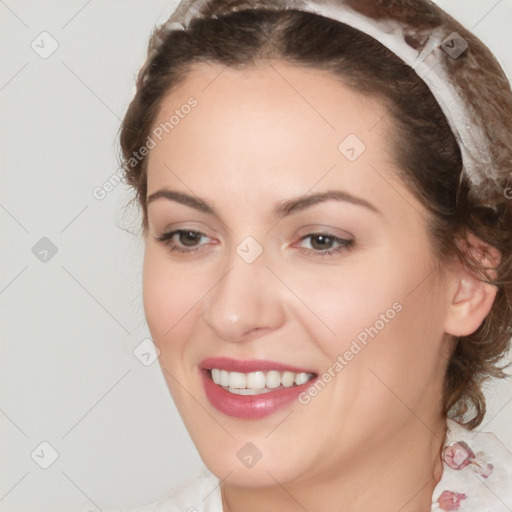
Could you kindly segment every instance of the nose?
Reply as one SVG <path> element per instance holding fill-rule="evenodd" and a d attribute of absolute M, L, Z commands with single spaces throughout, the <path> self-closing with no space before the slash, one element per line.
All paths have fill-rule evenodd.
<path fill-rule="evenodd" d="M 229 268 L 221 279 L 205 298 L 203 305 L 203 320 L 215 333 L 218 338 L 231 342 L 238 342 L 259 337 L 280 328 L 285 323 L 285 313 L 283 301 L 276 280 L 265 264 L 262 258 L 256 262 L 247 263 L 235 255 Z"/>

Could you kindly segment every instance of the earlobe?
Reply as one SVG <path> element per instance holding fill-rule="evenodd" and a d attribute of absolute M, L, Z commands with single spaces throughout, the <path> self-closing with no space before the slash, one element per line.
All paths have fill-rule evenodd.
<path fill-rule="evenodd" d="M 453 284 L 451 288 L 445 326 L 445 332 L 457 337 L 470 335 L 477 330 L 491 310 L 497 293 L 497 287 L 480 279 L 460 262 L 458 262 L 456 271 L 452 274 Z M 472 235 L 465 244 L 465 249 L 470 251 L 473 258 L 481 265 L 487 269 L 495 269 L 499 263 L 500 257 L 499 252 L 494 248 L 487 245 Z M 495 271 L 491 270 L 489 273 L 492 278 L 496 277 Z"/>

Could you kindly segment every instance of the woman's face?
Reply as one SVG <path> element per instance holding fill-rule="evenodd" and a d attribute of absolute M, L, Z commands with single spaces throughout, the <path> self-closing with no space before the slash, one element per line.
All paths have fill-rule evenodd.
<path fill-rule="evenodd" d="M 427 212 L 398 178 L 393 157 L 394 128 L 384 107 L 376 100 L 363 97 L 327 74 L 274 62 L 242 71 L 200 64 L 164 101 L 156 123 L 148 164 L 148 231 L 144 264 L 144 300 L 146 316 L 153 340 L 161 352 L 159 360 L 172 396 L 205 463 L 218 476 L 236 485 L 254 487 L 318 477 L 385 456 L 385 451 L 401 449 L 405 439 L 426 437 L 440 417 L 442 388 L 448 345 L 444 326 L 448 292 L 430 248 L 426 230 Z"/>

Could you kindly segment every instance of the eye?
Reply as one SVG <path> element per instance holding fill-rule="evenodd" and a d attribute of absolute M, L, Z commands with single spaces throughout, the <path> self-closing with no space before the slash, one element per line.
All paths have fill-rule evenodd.
<path fill-rule="evenodd" d="M 298 244 L 302 248 L 306 249 L 309 251 L 327 255 L 343 251 L 351 248 L 354 244 L 354 239 L 344 239 L 330 234 L 322 233 L 312 233 L 301 238 Z"/>
<path fill-rule="evenodd" d="M 197 252 L 201 246 L 206 245 L 210 239 L 209 237 L 202 233 L 194 230 L 179 229 L 168 232 L 159 237 L 156 237 L 157 240 L 165 245 L 172 251 L 176 251 L 182 253 L 190 253 Z"/>

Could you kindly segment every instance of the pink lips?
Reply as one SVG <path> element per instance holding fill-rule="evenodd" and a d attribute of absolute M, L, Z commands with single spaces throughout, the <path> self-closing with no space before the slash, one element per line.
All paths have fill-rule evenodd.
<path fill-rule="evenodd" d="M 306 389 L 314 383 L 316 377 L 301 385 L 278 389 L 258 395 L 237 395 L 230 393 L 214 383 L 209 370 L 215 368 L 222 370 L 246 373 L 260 370 L 265 371 L 275 370 L 280 371 L 290 371 L 296 373 L 315 373 L 314 371 L 262 360 L 238 360 L 227 358 L 209 358 L 202 361 L 199 366 L 201 371 L 205 393 L 211 404 L 219 411 L 229 416 L 248 419 L 256 419 L 265 417 L 291 404 Z"/>
<path fill-rule="evenodd" d="M 288 371 L 296 373 L 315 373 L 313 370 L 300 368 L 266 360 L 238 360 L 222 357 L 217 357 L 215 358 L 208 358 L 202 361 L 199 365 L 200 369 L 207 369 L 216 368 L 222 370 L 245 373 L 253 372 L 258 370 L 265 371 L 269 371 L 273 370 L 280 371 Z"/>

